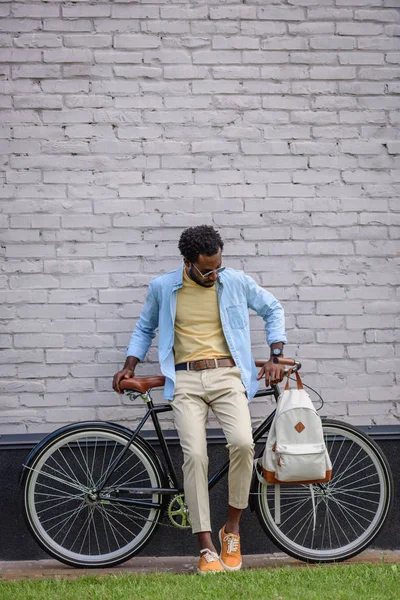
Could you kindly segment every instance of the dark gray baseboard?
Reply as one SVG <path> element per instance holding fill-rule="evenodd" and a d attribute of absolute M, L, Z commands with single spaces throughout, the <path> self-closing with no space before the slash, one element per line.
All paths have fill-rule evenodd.
<path fill-rule="evenodd" d="M 22 466 L 29 452 L 46 434 L 0 435 L 0 480 L 2 484 L 2 492 L 0 502 L 0 526 L 2 542 L 0 546 L 0 560 L 32 560 L 49 558 L 30 536 L 22 517 L 19 478 Z M 374 426 L 361 428 L 374 438 L 382 448 L 391 466 L 395 482 L 395 496 L 393 508 L 383 529 L 373 543 L 371 547 L 388 550 L 400 549 L 400 463 L 398 459 L 400 448 L 400 425 L 391 426 Z M 153 538 L 141 552 L 143 556 L 175 556 L 195 555 L 198 551 L 195 537 L 188 530 L 182 531 L 161 525 Z M 256 515 L 247 509 L 243 516 L 241 525 L 242 541 L 242 549 L 245 554 L 258 554 L 275 552 L 278 550 L 261 529 Z M 210 493 L 210 501 L 212 512 L 212 525 L 215 539 L 219 529 L 226 519 L 227 495 L 227 481 L 225 477 Z M 209 441 L 210 472 L 215 471 L 227 458 L 226 442 L 220 430 L 209 430 Z M 178 439 L 174 431 L 168 431 L 167 435 L 173 461 L 179 475 L 182 457 Z M 145 431 L 143 435 L 157 448 L 154 433 Z M 168 524 L 168 518 L 164 516 L 163 523 Z M 261 442 L 257 448 L 263 448 Z"/>

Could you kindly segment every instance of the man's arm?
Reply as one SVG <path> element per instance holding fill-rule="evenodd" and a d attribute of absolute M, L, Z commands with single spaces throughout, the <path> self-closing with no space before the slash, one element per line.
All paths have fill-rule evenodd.
<path fill-rule="evenodd" d="M 136 365 L 143 360 L 148 350 L 155 335 L 158 324 L 158 303 L 153 284 L 151 281 L 148 290 L 146 300 L 131 337 L 130 342 L 126 350 L 127 355 L 123 369 L 115 374 L 113 380 L 113 389 L 120 394 L 124 393 L 120 386 L 121 380 L 134 376 Z"/>
<path fill-rule="evenodd" d="M 138 361 L 143 361 L 146 354 L 156 333 L 156 330 L 158 326 L 159 310 L 158 301 L 154 287 L 154 283 L 152 281 L 149 286 L 147 296 L 139 318 L 137 322 L 126 351 L 127 357 L 137 357 Z"/>
<path fill-rule="evenodd" d="M 248 306 L 264 319 L 267 342 L 270 347 L 271 353 L 274 348 L 280 348 L 283 352 L 283 347 L 287 340 L 285 329 L 284 309 L 277 299 L 269 292 L 265 290 L 260 286 L 249 276 L 245 274 Z M 259 380 L 265 376 L 265 381 L 267 386 L 280 382 L 283 378 L 284 366 L 273 363 L 272 356 L 261 369 L 258 375 Z"/>
<path fill-rule="evenodd" d="M 248 306 L 255 311 L 258 315 L 262 317 L 265 323 L 267 342 L 270 347 L 279 347 L 281 346 L 273 346 L 278 343 L 282 345 L 287 341 L 285 330 L 285 324 L 284 309 L 277 299 L 269 292 L 261 287 L 249 276 L 245 275 L 247 298 Z"/>

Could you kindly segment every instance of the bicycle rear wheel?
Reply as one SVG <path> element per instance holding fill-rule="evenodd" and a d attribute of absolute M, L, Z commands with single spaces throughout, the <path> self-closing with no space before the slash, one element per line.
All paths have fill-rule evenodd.
<path fill-rule="evenodd" d="M 327 420 L 323 422 L 324 438 L 333 464 L 331 481 L 323 484 L 309 485 L 279 485 L 263 484 L 256 478 L 256 512 L 262 526 L 274 543 L 288 554 L 298 559 L 309 562 L 321 562 L 342 561 L 359 553 L 369 545 L 382 528 L 391 506 L 393 497 L 393 479 L 389 465 L 382 451 L 374 441 L 357 428 L 342 422 Z"/>
<path fill-rule="evenodd" d="M 119 564 L 134 555 L 151 537 L 161 516 L 161 509 L 116 502 L 113 498 L 118 497 L 117 489 L 127 487 L 162 487 L 164 478 L 152 449 L 140 438 L 131 443 L 127 454 L 115 470 L 102 493 L 103 500 L 93 493 L 109 467 L 126 445 L 130 435 L 112 424 L 96 424 L 91 425 L 80 425 L 61 432 L 49 441 L 38 454 L 29 468 L 23 492 L 23 508 L 29 529 L 36 540 L 44 550 L 57 559 L 72 566 L 99 567 Z M 161 501 L 160 494 L 145 492 L 139 499 L 156 503 Z"/>

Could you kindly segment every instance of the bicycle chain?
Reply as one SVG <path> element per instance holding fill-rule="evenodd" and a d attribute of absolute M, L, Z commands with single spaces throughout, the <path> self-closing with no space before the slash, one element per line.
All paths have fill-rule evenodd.
<path fill-rule="evenodd" d="M 157 524 L 168 528 L 178 529 L 179 528 L 175 525 L 161 522 L 161 520 L 158 520 Z M 138 520 L 142 520 L 144 521 L 153 523 L 155 519 L 150 519 L 137 514 L 135 516 Z M 101 503 L 102 505 L 107 504 L 113 504 L 112 502 L 106 501 L 102 501 Z M 164 512 L 163 510 L 162 517 L 164 517 Z M 175 496 L 173 499 L 174 500 Z"/>

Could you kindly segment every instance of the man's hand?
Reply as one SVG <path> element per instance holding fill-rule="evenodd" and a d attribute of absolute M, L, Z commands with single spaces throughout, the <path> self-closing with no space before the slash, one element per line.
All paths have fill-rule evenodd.
<path fill-rule="evenodd" d="M 133 356 L 128 356 L 122 369 L 122 370 L 116 373 L 113 378 L 113 390 L 120 394 L 124 394 L 124 391 L 120 389 L 120 383 L 122 379 L 126 379 L 134 377 L 136 366 L 140 362 L 138 358 Z"/>
<path fill-rule="evenodd" d="M 265 382 L 267 388 L 282 381 L 284 374 L 285 366 L 274 362 L 271 358 L 269 361 L 265 363 L 259 372 L 257 379 L 258 380 L 262 379 L 262 377 L 265 377 Z"/>
<path fill-rule="evenodd" d="M 124 390 L 120 390 L 120 382 L 124 379 L 132 378 L 134 375 L 134 370 L 126 368 L 123 368 L 123 369 L 115 374 L 113 378 L 113 389 L 120 394 L 124 394 Z"/>

